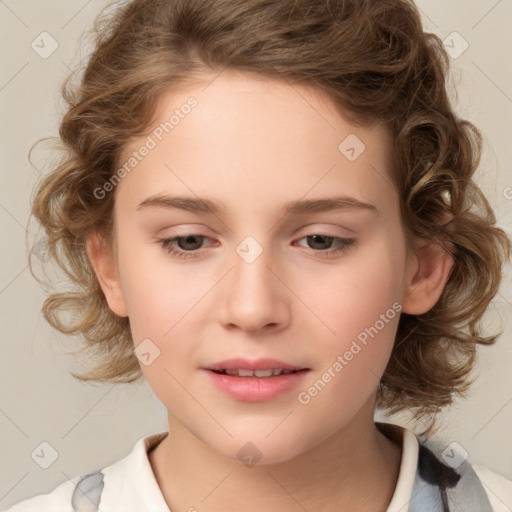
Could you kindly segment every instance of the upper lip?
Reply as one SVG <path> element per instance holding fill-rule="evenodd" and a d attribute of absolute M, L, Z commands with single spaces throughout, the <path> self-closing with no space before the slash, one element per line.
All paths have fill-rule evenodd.
<path fill-rule="evenodd" d="M 213 370 L 218 371 L 230 369 L 241 369 L 257 371 L 258 370 L 276 369 L 293 370 L 298 370 L 309 369 L 303 367 L 292 365 L 285 362 L 269 358 L 265 358 L 251 361 L 246 359 L 238 358 L 231 359 L 212 364 L 205 367 L 208 370 Z"/>

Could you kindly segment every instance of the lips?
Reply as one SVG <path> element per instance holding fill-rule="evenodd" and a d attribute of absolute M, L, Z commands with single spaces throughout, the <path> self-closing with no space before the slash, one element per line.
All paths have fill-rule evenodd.
<path fill-rule="evenodd" d="M 231 359 L 216 363 L 202 369 L 211 383 L 224 394 L 232 399 L 245 402 L 261 402 L 270 401 L 297 389 L 311 369 L 273 359 L 260 359 L 251 361 L 244 359 Z"/>
<path fill-rule="evenodd" d="M 295 370 L 279 369 L 258 370 L 236 369 L 228 369 L 219 371 L 215 370 L 211 370 L 217 373 L 222 374 L 238 377 L 252 377 L 265 378 L 274 377 L 282 375 L 286 375 L 297 372 Z"/>
<path fill-rule="evenodd" d="M 265 358 L 251 361 L 246 359 L 237 358 L 235 359 L 231 359 L 208 365 L 205 369 L 220 373 L 235 374 L 231 371 L 245 370 L 253 373 L 249 375 L 238 375 L 241 376 L 249 376 L 253 374 L 259 376 L 254 372 L 266 372 L 266 374 L 262 374 L 261 376 L 269 376 L 268 374 L 268 370 L 279 370 L 283 373 L 290 373 L 302 370 L 308 370 L 309 368 L 299 366 L 291 364 L 275 359 Z"/>

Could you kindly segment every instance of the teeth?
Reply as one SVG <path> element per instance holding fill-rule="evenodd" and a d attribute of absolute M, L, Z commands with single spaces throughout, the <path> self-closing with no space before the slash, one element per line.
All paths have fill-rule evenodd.
<path fill-rule="evenodd" d="M 291 370 L 278 369 L 256 370 L 256 371 L 244 369 L 227 369 L 223 371 L 228 375 L 242 377 L 250 377 L 255 376 L 261 378 L 266 378 L 274 376 L 278 376 L 282 374 L 286 375 L 294 372 Z"/>

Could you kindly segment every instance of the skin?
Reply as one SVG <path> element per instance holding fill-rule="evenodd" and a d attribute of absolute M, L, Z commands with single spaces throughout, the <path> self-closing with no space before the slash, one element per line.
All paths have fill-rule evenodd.
<path fill-rule="evenodd" d="M 88 253 L 109 305 L 116 314 L 129 317 L 135 347 L 148 337 L 161 353 L 149 366 L 141 365 L 146 380 L 168 411 L 170 434 L 148 457 L 166 502 L 173 511 L 242 509 L 248 512 L 266 510 L 295 511 L 301 510 L 338 511 L 341 502 L 346 510 L 385 511 L 396 486 L 402 448 L 380 433 L 374 423 L 376 389 L 391 354 L 399 318 L 398 313 L 306 406 L 297 400 L 298 392 L 306 390 L 351 346 L 352 341 L 397 302 L 407 314 L 425 313 L 438 301 L 453 261 L 441 247 L 417 239 L 416 251 L 408 251 L 399 215 L 399 201 L 390 177 L 391 135 L 380 122 L 366 127 L 353 125 L 337 114 L 321 91 L 225 70 L 219 77 L 165 93 L 158 105 L 155 128 L 193 95 L 199 103 L 115 188 L 114 250 L 93 233 L 88 241 Z M 273 357 L 311 370 L 298 387 L 270 401 L 254 403 L 233 399 L 215 388 L 201 367 L 233 357 Z M 343 194 L 374 205 L 377 211 L 356 209 L 284 216 L 283 204 L 291 200 L 324 198 Z M 137 208 L 141 202 L 158 194 L 215 199 L 225 204 L 225 212 L 216 215 L 159 207 Z M 181 260 L 164 249 L 158 240 L 190 234 L 202 235 L 191 258 Z M 337 146 L 352 133 L 365 143 L 366 150 L 354 161 L 349 161 Z M 252 236 L 264 250 L 254 262 L 248 264 L 235 250 L 247 236 Z M 321 245 L 308 238 L 316 234 L 353 239 L 355 243 L 331 258 L 320 255 L 339 246 L 336 240 Z M 250 440 L 263 455 L 256 465 L 247 468 L 236 454 Z M 126 158 L 147 140 L 143 137 L 124 149 Z"/>

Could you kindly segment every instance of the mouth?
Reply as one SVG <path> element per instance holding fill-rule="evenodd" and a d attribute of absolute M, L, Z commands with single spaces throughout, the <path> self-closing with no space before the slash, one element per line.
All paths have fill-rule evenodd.
<path fill-rule="evenodd" d="M 234 369 L 212 370 L 215 373 L 223 375 L 227 375 L 235 377 L 248 377 L 267 378 L 278 377 L 282 375 L 289 375 L 295 373 L 307 371 L 307 369 L 296 370 L 284 369 L 280 368 L 280 369 L 253 370 L 243 369 Z"/>
<path fill-rule="evenodd" d="M 283 376 L 306 371 L 311 369 L 270 358 L 262 358 L 255 360 L 250 360 L 243 358 L 234 358 L 209 365 L 205 369 L 218 374 L 236 377 L 245 377 L 270 378 Z"/>
<path fill-rule="evenodd" d="M 238 359 L 233 359 L 215 364 L 203 369 L 209 376 L 210 381 L 214 387 L 232 399 L 244 402 L 266 402 L 297 389 L 310 369 L 292 365 L 276 360 L 264 359 L 253 361 Z"/>

